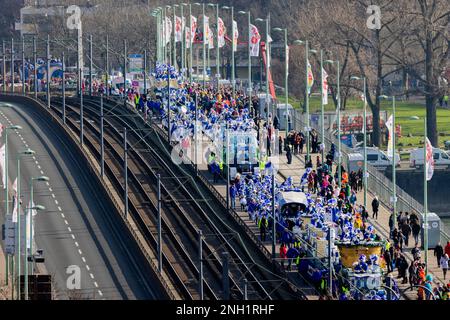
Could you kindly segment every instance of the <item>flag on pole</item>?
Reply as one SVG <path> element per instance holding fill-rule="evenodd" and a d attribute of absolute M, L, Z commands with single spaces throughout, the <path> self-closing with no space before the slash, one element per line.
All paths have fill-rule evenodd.
<path fill-rule="evenodd" d="M 27 213 L 26 226 L 26 245 L 27 249 L 31 249 L 31 243 L 34 236 L 34 223 L 32 226 L 31 222 L 34 217 L 37 213 L 37 211 L 33 209 L 34 210 L 29 209 L 29 212 Z M 29 208 L 33 208 L 36 205 L 30 201 L 29 204 Z"/>
<path fill-rule="evenodd" d="M 14 192 L 13 201 L 13 206 L 12 221 L 13 223 L 17 223 L 18 221 L 18 207 L 17 190 L 17 178 L 16 178 L 12 186 Z"/>
<path fill-rule="evenodd" d="M 188 48 L 188 50 L 191 46 L 191 33 L 189 27 L 185 27 L 185 36 L 186 48 Z"/>
<path fill-rule="evenodd" d="M 268 53 L 268 57 L 267 66 L 269 69 L 271 66 L 271 56 L 270 43 L 274 41 L 273 40 L 270 35 L 266 35 L 268 36 L 267 40 L 266 49 Z"/>
<path fill-rule="evenodd" d="M 225 40 L 226 28 L 224 23 L 222 19 L 220 18 L 218 19 L 219 29 L 218 38 L 219 48 L 222 48 L 224 45 L 225 47 Z"/>
<path fill-rule="evenodd" d="M 165 42 L 166 44 L 170 43 L 173 29 L 172 20 L 168 17 L 166 17 L 166 21 L 165 36 Z"/>
<path fill-rule="evenodd" d="M 431 143 L 428 138 L 427 136 L 426 139 L 426 171 L 427 181 L 433 180 L 432 179 L 434 173 L 434 169 L 435 163 L 433 155 L 433 147 Z"/>
<path fill-rule="evenodd" d="M 328 90 L 329 86 L 328 85 L 328 79 L 329 75 L 328 74 L 324 68 L 322 68 L 322 80 L 323 78 L 322 88 L 323 94 L 322 99 L 323 105 L 328 105 Z"/>
<path fill-rule="evenodd" d="M 311 94 L 311 90 L 314 84 L 314 76 L 312 70 L 311 64 L 310 63 L 308 59 L 308 81 L 307 85 L 308 89 L 308 93 L 309 95 Z"/>
<path fill-rule="evenodd" d="M 204 35 L 203 36 L 203 40 L 209 42 L 210 33 L 209 24 L 209 17 L 205 16 L 204 15 L 203 22 L 203 31 Z"/>
<path fill-rule="evenodd" d="M 236 21 L 233 21 L 233 25 L 234 31 L 233 40 L 234 50 L 236 53 L 237 49 L 239 35 L 238 26 Z"/>
<path fill-rule="evenodd" d="M 191 16 L 191 31 L 190 29 L 191 34 L 190 39 L 192 44 L 194 43 L 197 27 L 197 18 L 193 16 Z"/>
<path fill-rule="evenodd" d="M 6 189 L 6 159 L 5 157 L 6 153 L 6 149 L 4 144 L 0 149 L 0 166 L 2 178 L 2 181 L 4 189 Z"/>
<path fill-rule="evenodd" d="M 210 28 L 208 34 L 209 34 L 208 43 L 208 48 L 210 49 L 214 49 L 214 34 L 212 30 Z"/>
<path fill-rule="evenodd" d="M 393 158 L 394 156 L 393 135 L 395 132 L 393 126 L 393 115 L 391 115 L 386 123 L 386 126 L 388 130 L 388 141 L 387 150 L 388 156 L 392 155 Z"/>
<path fill-rule="evenodd" d="M 289 74 L 289 69 L 290 53 L 290 48 L 288 44 L 286 47 L 286 72 L 288 76 Z"/>
<path fill-rule="evenodd" d="M 182 40 L 182 34 L 183 26 L 183 22 L 181 17 L 176 16 L 175 19 L 176 23 L 175 28 L 175 42 L 181 42 Z"/>
<path fill-rule="evenodd" d="M 250 56 L 253 57 L 258 57 L 259 55 L 259 50 L 260 46 L 261 36 L 259 32 L 257 27 L 254 25 L 250 25 L 251 27 L 250 40 L 251 38 L 251 45 L 250 43 L 251 49 Z"/>

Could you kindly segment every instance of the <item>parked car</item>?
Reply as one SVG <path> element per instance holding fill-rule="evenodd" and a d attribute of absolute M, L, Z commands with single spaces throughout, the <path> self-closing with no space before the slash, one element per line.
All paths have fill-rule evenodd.
<path fill-rule="evenodd" d="M 371 165 L 379 169 L 383 170 L 387 168 L 392 166 L 392 156 L 389 155 L 383 151 L 378 148 L 374 147 L 368 147 L 367 150 L 367 162 Z M 395 155 L 395 166 L 398 167 L 400 166 L 400 156 L 397 152 Z M 357 147 L 356 152 L 361 154 L 362 156 L 364 152 L 364 148 L 358 148 Z"/>
<path fill-rule="evenodd" d="M 435 163 L 435 168 L 440 169 L 445 169 L 450 167 L 450 155 L 445 151 L 441 149 L 437 148 L 433 148 L 433 156 Z M 410 168 L 419 168 L 423 167 L 424 163 L 424 148 L 418 148 L 420 149 L 415 149 L 411 151 L 410 156 Z"/>

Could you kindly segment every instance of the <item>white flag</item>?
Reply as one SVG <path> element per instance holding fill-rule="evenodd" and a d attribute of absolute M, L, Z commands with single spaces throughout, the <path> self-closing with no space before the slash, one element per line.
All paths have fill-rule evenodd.
<path fill-rule="evenodd" d="M 393 119 L 393 115 L 391 115 L 386 123 L 386 126 L 388 130 L 388 141 L 387 150 L 388 156 L 390 156 L 394 157 L 393 135 L 394 133 L 395 135 L 395 131 L 393 127 L 394 122 Z"/>
<path fill-rule="evenodd" d="M 27 212 L 26 227 L 26 244 L 28 249 L 32 248 L 31 247 L 31 243 L 34 236 L 34 223 L 32 224 L 31 222 L 34 217 L 37 213 L 37 211 L 35 210 L 31 210 L 31 209 Z M 32 208 L 36 205 L 30 201 L 29 204 L 29 208 Z"/>
<path fill-rule="evenodd" d="M 191 34 L 190 41 L 191 39 L 191 44 L 194 43 L 195 39 L 196 32 L 197 28 L 197 18 L 193 16 L 191 16 Z"/>
<path fill-rule="evenodd" d="M 205 16 L 203 18 L 203 41 L 207 41 L 204 43 L 208 43 L 209 41 L 210 36 L 209 21 L 209 17 Z"/>
<path fill-rule="evenodd" d="M 219 48 L 222 48 L 224 45 L 225 47 L 225 39 L 226 29 L 223 21 L 220 17 L 218 21 L 219 26 L 219 30 L 218 37 Z"/>
<path fill-rule="evenodd" d="M 175 18 L 176 23 L 175 28 L 175 42 L 181 42 L 182 40 L 182 35 L 183 25 L 182 18 L 177 16 Z"/>
<path fill-rule="evenodd" d="M 290 50 L 289 46 L 290 45 L 286 46 L 286 67 L 287 71 L 286 72 L 288 76 L 289 74 L 289 68 L 290 54 Z"/>
<path fill-rule="evenodd" d="M 185 38 L 186 48 L 188 48 L 188 50 L 191 46 L 191 33 L 189 27 L 186 27 L 185 30 Z"/>
<path fill-rule="evenodd" d="M 325 69 L 322 68 L 322 77 L 323 81 L 322 86 L 323 95 L 322 98 L 323 104 L 326 105 L 328 104 L 328 87 L 329 89 L 328 82 L 328 76 L 329 76 Z"/>
<path fill-rule="evenodd" d="M 14 192 L 13 201 L 13 206 L 12 221 L 13 223 L 17 223 L 18 221 L 18 207 L 17 190 L 17 177 L 14 182 L 12 187 Z"/>
<path fill-rule="evenodd" d="M 166 18 L 165 38 L 165 42 L 166 44 L 170 43 L 172 34 L 172 28 L 173 28 L 171 19 L 167 17 Z"/>
<path fill-rule="evenodd" d="M 433 147 L 427 136 L 426 141 L 426 173 L 427 181 L 433 180 L 432 179 L 434 173 L 434 169 L 435 163 L 433 153 Z"/>
<path fill-rule="evenodd" d="M 6 157 L 6 149 L 4 144 L 0 149 L 0 166 L 2 178 L 3 185 L 6 190 L 6 160 L 5 155 Z"/>
<path fill-rule="evenodd" d="M 234 31 L 233 40 L 234 50 L 236 53 L 237 49 L 239 35 L 238 26 L 236 21 L 233 21 L 233 25 Z"/>
<path fill-rule="evenodd" d="M 258 57 L 259 55 L 259 50 L 260 46 L 261 36 L 259 32 L 257 27 L 253 25 L 251 25 L 250 39 L 251 39 L 250 47 L 251 49 L 250 56 L 253 57 Z"/>
<path fill-rule="evenodd" d="M 210 49 L 214 49 L 214 34 L 210 28 L 208 33 L 209 35 L 208 44 L 208 48 Z"/>

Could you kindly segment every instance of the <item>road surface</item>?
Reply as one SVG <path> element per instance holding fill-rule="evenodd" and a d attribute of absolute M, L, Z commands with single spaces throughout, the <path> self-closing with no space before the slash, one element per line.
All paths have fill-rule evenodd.
<path fill-rule="evenodd" d="M 37 247 L 44 250 L 46 271 L 54 278 L 55 298 L 60 299 L 153 299 L 158 296 L 151 285 L 150 276 L 135 266 L 142 266 L 142 259 L 127 236 L 124 228 L 114 218 L 115 213 L 113 207 L 107 202 L 82 161 L 72 152 L 70 144 L 54 130 L 55 124 L 51 124 L 34 107 L 10 103 L 0 103 L 0 122 L 4 125 L 19 125 L 24 128 L 17 134 L 11 130 L 8 137 L 9 145 L 9 168 L 10 184 L 17 176 L 17 153 L 29 147 L 37 153 L 34 157 L 24 156 L 21 162 L 22 205 L 28 204 L 30 195 L 29 184 L 30 178 L 44 175 L 50 178 L 50 182 L 34 182 L 34 202 L 46 207 L 45 211 L 38 213 L 35 222 L 36 243 Z M 75 294 L 67 290 L 67 280 L 70 275 L 67 271 L 68 266 L 78 266 L 81 271 L 81 289 Z"/>

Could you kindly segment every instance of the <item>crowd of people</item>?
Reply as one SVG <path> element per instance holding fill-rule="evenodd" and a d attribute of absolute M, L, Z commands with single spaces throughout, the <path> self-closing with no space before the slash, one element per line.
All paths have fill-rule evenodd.
<path fill-rule="evenodd" d="M 170 128 L 172 143 L 177 144 L 194 137 L 195 119 L 200 125 L 200 132 L 212 140 L 223 140 L 224 126 L 233 131 L 245 132 L 254 131 L 260 144 L 258 149 L 259 171 L 244 174 L 238 173 L 231 178 L 229 193 L 232 207 L 247 212 L 249 217 L 258 226 L 261 242 L 271 240 L 276 236 L 279 246 L 279 261 L 290 271 L 295 264 L 299 270 L 310 248 L 304 230 L 312 227 L 326 234 L 331 227 L 336 232 L 336 243 L 350 245 L 369 244 L 382 246 L 381 256 L 370 257 L 366 264 L 374 266 L 386 265 L 388 274 L 397 268 L 400 280 L 416 285 L 431 286 L 433 280 L 431 274 L 425 275 L 417 243 L 420 232 L 420 222 L 416 215 L 405 213 L 400 213 L 396 222 L 398 226 L 390 222 L 392 245 L 390 239 L 383 239 L 369 222 L 369 213 L 365 207 L 357 204 L 357 193 L 363 189 L 363 170 L 348 173 L 344 167 L 332 169 L 337 149 L 333 144 L 325 158 L 317 157 L 314 167 L 312 160 L 306 161 L 306 171 L 298 182 L 289 177 L 284 181 L 275 180 L 275 190 L 272 189 L 275 166 L 268 159 L 273 151 L 274 142 L 279 122 L 277 116 L 268 115 L 267 119 L 261 119 L 258 114 L 259 106 L 256 97 L 250 102 L 243 91 L 237 90 L 234 96 L 230 87 L 223 86 L 219 89 L 213 86 L 203 87 L 198 84 L 185 82 L 175 70 L 159 64 L 154 75 L 156 80 L 164 83 L 175 81 L 178 85 L 168 88 L 163 85 L 149 95 L 140 95 L 135 92 L 130 92 L 129 99 L 146 117 L 149 113 L 158 115 L 162 120 L 163 125 Z M 285 139 L 278 135 L 279 154 L 286 153 L 288 163 L 292 163 L 292 155 L 300 155 L 304 153 L 304 148 L 307 144 L 305 134 L 298 131 L 291 131 Z M 307 200 L 306 208 L 299 207 L 298 212 L 282 211 L 278 204 L 283 192 L 287 191 L 304 192 Z M 215 183 L 224 175 L 224 157 L 219 150 L 213 150 L 207 155 L 208 169 L 213 174 Z M 354 292 L 342 277 L 336 277 L 337 283 L 336 296 L 347 300 Z M 322 151 L 323 146 L 316 131 L 312 130 L 309 134 L 311 153 L 317 154 Z M 403 246 L 408 246 L 411 233 L 417 245 L 413 250 L 414 261 L 410 264 L 403 253 Z M 367 293 L 366 299 L 381 300 L 386 298 L 386 292 L 381 291 Z M 337 274 L 342 268 L 339 257 L 339 252 L 336 248 L 333 252 L 334 267 Z M 379 202 L 376 198 L 372 204 L 373 219 L 377 219 Z M 430 290 L 439 291 L 443 300 L 447 295 L 447 287 L 439 286 Z M 440 255 L 438 259 L 443 259 L 442 265 L 448 267 L 448 256 Z M 356 261 L 353 267 L 356 272 L 367 271 L 358 268 L 362 261 Z M 427 293 L 419 291 L 419 298 L 428 299 Z M 167 93 L 169 93 L 170 113 L 167 112 Z M 310 222 L 306 224 L 304 217 L 308 217 Z M 275 222 L 275 235 L 272 232 Z M 275 200 L 271 201 L 274 193 Z"/>

